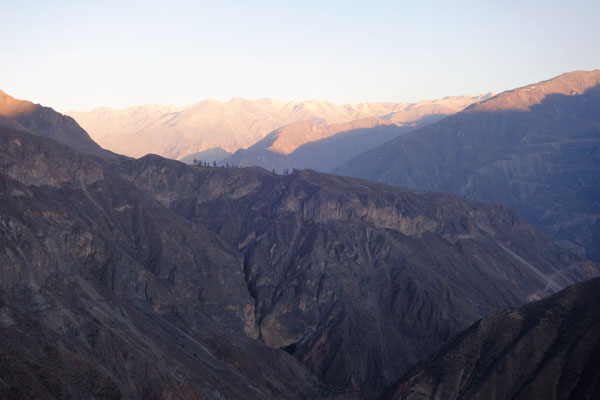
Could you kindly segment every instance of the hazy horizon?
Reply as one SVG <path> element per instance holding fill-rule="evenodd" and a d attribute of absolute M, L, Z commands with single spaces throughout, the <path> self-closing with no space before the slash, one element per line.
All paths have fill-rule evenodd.
<path fill-rule="evenodd" d="M 0 5 L 2 16 L 0 51 L 5 61 L 0 66 L 0 89 L 15 97 L 41 103 L 61 111 L 85 111 L 100 107 L 121 108 L 145 104 L 189 105 L 205 99 L 224 101 L 237 97 L 249 99 L 272 98 L 283 102 L 313 99 L 341 104 L 369 102 L 415 102 L 459 95 L 473 96 L 489 92 L 497 93 L 574 70 L 590 70 L 600 67 L 600 31 L 595 20 L 600 10 L 600 3 L 589 1 L 565 2 L 536 0 L 522 4 L 518 2 L 491 4 L 469 1 L 450 4 L 438 1 L 426 4 L 386 1 L 357 5 L 344 2 L 283 4 L 271 1 L 254 2 L 250 5 L 239 2 L 202 3 L 181 1 L 176 3 L 142 2 L 87 4 L 72 1 L 12 3 Z"/>

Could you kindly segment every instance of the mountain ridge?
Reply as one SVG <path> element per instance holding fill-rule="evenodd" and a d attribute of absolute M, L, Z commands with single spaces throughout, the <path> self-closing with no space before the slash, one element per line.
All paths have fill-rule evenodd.
<path fill-rule="evenodd" d="M 556 78 L 500 94 L 432 125 L 421 128 L 356 157 L 334 172 L 344 175 L 349 175 L 422 190 L 445 190 L 480 201 L 499 202 L 514 207 L 564 246 L 596 260 L 600 259 L 600 208 L 598 201 L 600 146 L 600 70 L 562 74 Z"/>

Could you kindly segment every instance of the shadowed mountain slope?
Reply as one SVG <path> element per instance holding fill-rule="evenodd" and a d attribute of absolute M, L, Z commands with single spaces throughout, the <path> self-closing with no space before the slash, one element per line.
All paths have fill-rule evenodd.
<path fill-rule="evenodd" d="M 553 79 L 500 94 L 437 123 L 417 130 L 352 159 L 335 173 L 365 178 L 405 187 L 426 190 L 447 190 L 479 201 L 498 202 L 515 208 L 533 223 L 544 230 L 563 246 L 571 249 L 588 258 L 600 261 L 600 70 L 588 72 L 580 71 L 561 75 Z"/>
<path fill-rule="evenodd" d="M 55 140 L 66 144 L 83 153 L 99 156 L 105 158 L 116 158 L 117 155 L 109 151 L 103 149 L 89 137 L 89 135 L 77 124 L 73 118 L 61 114 L 50 108 L 22 100 L 18 100 L 1 91 L 0 92 L 0 126 L 35 133 Z"/>
<path fill-rule="evenodd" d="M 425 361 L 421 362 L 397 384 L 386 393 L 386 399 L 523 399 L 596 399 L 600 397 L 600 295 L 600 279 L 596 279 L 576 284 L 549 298 L 495 314 L 480 321 L 455 337 Z"/>
<path fill-rule="evenodd" d="M 255 301 L 246 289 L 242 255 L 215 234 L 176 215 L 114 174 L 94 158 L 76 152 L 64 145 L 36 135 L 0 127 L 0 376 L 0 398 L 96 398 L 100 399 L 143 398 L 221 399 L 312 398 L 328 390 L 303 366 L 282 350 L 271 350 L 252 338 L 257 336 L 254 318 Z"/>
<path fill-rule="evenodd" d="M 284 348 L 325 381 L 343 391 L 356 392 L 371 399 L 400 376 L 415 362 L 452 335 L 490 312 L 553 293 L 576 281 L 598 275 L 598 266 L 560 248 L 513 211 L 500 205 L 487 205 L 461 199 L 447 193 L 423 193 L 350 178 L 337 177 L 306 170 L 282 177 L 258 168 L 217 168 L 193 167 L 155 156 L 148 156 L 141 159 L 114 163 L 116 172 L 169 208 L 197 225 L 209 228 L 242 253 L 245 284 L 254 301 L 254 321 L 259 340 L 271 348 Z"/>

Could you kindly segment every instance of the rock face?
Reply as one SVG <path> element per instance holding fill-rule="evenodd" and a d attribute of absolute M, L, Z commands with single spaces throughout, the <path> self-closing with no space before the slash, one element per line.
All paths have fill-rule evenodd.
<path fill-rule="evenodd" d="M 257 336 L 254 314 L 255 301 L 246 288 L 242 254 L 202 226 L 194 226 L 121 179 L 94 158 L 76 152 L 66 146 L 39 136 L 0 127 L 0 354 L 0 398 L 155 398 L 211 399 L 234 398 L 297 398 L 318 397 L 327 390 L 311 372 L 282 350 L 271 350 L 252 338 Z"/>
<path fill-rule="evenodd" d="M 116 158 L 117 155 L 109 151 L 103 149 L 95 142 L 88 135 L 72 118 L 56 112 L 53 109 L 22 100 L 18 100 L 1 91 L 0 92 L 0 126 L 35 133 L 55 140 L 64 143 L 81 152 L 87 154 L 99 156 L 105 158 Z"/>
<path fill-rule="evenodd" d="M 234 98 L 226 102 L 207 100 L 189 106 L 178 108 L 169 106 L 147 105 L 118 110 L 103 108 L 87 112 L 69 112 L 96 142 L 108 149 L 128 156 L 139 157 L 151 153 L 177 159 L 209 149 L 220 148 L 231 153 L 255 144 L 269 133 L 283 126 L 303 121 L 309 121 L 324 125 L 338 124 L 370 117 L 377 117 L 402 125 L 455 113 L 487 96 L 458 96 L 413 104 L 405 103 L 368 103 L 340 105 L 325 101 L 281 102 L 270 99 L 250 100 Z"/>
<path fill-rule="evenodd" d="M 495 314 L 480 321 L 455 337 L 426 360 L 420 363 L 386 393 L 386 399 L 562 399 L 600 399 L 600 295 L 600 279 L 592 279 L 572 286 L 549 298 Z"/>
<path fill-rule="evenodd" d="M 541 228 L 563 246 L 591 259 L 600 260 L 600 71 L 565 73 L 551 80 L 505 92 L 435 124 L 417 130 L 358 156 L 336 171 L 341 174 L 365 178 L 396 185 L 425 190 L 447 190 L 479 201 L 498 202 L 514 207 L 530 221 Z"/>
<path fill-rule="evenodd" d="M 216 233 L 242 254 L 245 285 L 253 300 L 253 320 L 258 339 L 268 347 L 285 349 L 327 383 L 343 391 L 359 393 L 363 398 L 373 398 L 418 360 L 455 333 L 492 311 L 518 304 L 553 293 L 576 281 L 598 275 L 598 265 L 561 249 L 512 210 L 499 205 L 487 205 L 461 199 L 447 193 L 422 193 L 350 178 L 337 177 L 306 170 L 290 175 L 276 175 L 258 168 L 200 168 L 148 155 L 142 159 L 115 163 L 113 168 L 124 178 L 197 226 L 204 226 Z"/>

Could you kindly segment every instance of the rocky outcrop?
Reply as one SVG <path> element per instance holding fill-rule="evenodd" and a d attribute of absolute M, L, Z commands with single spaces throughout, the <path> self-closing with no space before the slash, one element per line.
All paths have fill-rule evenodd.
<path fill-rule="evenodd" d="M 477 203 L 446 193 L 422 193 L 355 179 L 322 174 L 307 170 L 289 175 L 276 175 L 258 168 L 199 168 L 154 156 L 148 156 L 141 159 L 113 164 L 118 174 L 197 226 L 206 226 L 242 253 L 245 284 L 254 301 L 254 321 L 259 340 L 271 348 L 283 348 L 330 385 L 371 398 L 400 376 L 414 363 L 452 335 L 490 312 L 551 294 L 575 282 L 598 274 L 598 266 L 556 246 L 550 239 L 527 223 L 520 215 L 503 206 Z"/>
<path fill-rule="evenodd" d="M 600 70 L 564 74 L 554 79 L 503 93 L 435 124 L 416 130 L 357 157 L 338 169 L 336 173 L 375 180 L 385 183 L 424 190 L 445 190 L 480 201 L 497 202 L 513 207 L 564 247 L 590 259 L 600 260 L 600 105 Z"/>
<path fill-rule="evenodd" d="M 600 279 L 594 279 L 573 286 L 547 299 L 497 313 L 480 321 L 455 337 L 426 360 L 421 362 L 386 393 L 385 399 L 573 399 L 594 399 L 600 397 Z"/>

